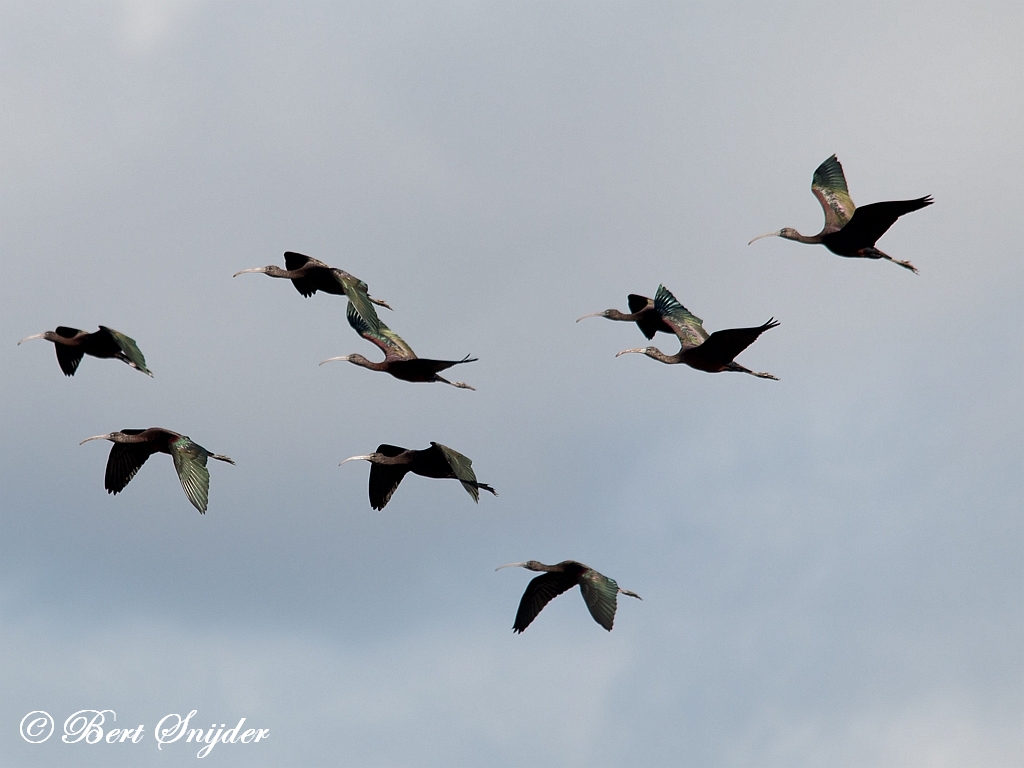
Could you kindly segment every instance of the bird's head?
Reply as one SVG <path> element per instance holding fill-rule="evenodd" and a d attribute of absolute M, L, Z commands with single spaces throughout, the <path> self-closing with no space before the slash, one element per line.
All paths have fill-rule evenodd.
<path fill-rule="evenodd" d="M 247 273 L 262 273 L 274 276 L 278 273 L 282 272 L 281 268 L 275 265 L 267 265 L 269 266 L 246 269 L 237 272 L 232 276 L 235 277 Z"/>
<path fill-rule="evenodd" d="M 635 353 L 649 355 L 653 353 L 659 351 L 654 347 L 646 347 L 644 348 L 634 348 L 623 350 L 617 353 L 616 357 L 629 353 Z"/>
<path fill-rule="evenodd" d="M 749 245 L 758 240 L 769 237 L 783 237 L 792 239 L 792 235 L 796 235 L 796 231 L 788 227 L 780 230 L 767 233 L 756 237 L 747 243 Z"/>
<path fill-rule="evenodd" d="M 509 563 L 498 567 L 494 570 L 500 570 L 509 567 L 521 567 L 533 571 L 542 571 L 546 570 L 545 566 L 538 561 L 530 560 L 531 561 Z"/>
<path fill-rule="evenodd" d="M 43 339 L 53 341 L 57 338 L 57 334 L 51 331 L 47 331 L 47 332 L 31 335 L 22 339 L 18 343 L 18 345 L 26 341 L 34 339 Z"/>
<path fill-rule="evenodd" d="M 332 361 L 345 361 L 362 366 L 369 366 L 369 361 L 359 353 L 329 358 L 320 362 L 319 366 Z"/>

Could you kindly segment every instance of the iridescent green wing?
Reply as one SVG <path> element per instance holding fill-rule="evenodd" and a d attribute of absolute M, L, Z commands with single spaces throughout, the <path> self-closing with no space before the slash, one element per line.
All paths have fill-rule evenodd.
<path fill-rule="evenodd" d="M 821 164 L 814 173 L 812 181 L 812 191 L 822 206 L 825 216 L 824 234 L 834 232 L 843 228 L 852 217 L 856 208 L 849 194 L 842 167 L 834 154 Z"/>
<path fill-rule="evenodd" d="M 378 347 L 390 358 L 416 359 L 415 353 L 401 338 L 377 318 L 375 328 L 368 323 L 350 300 L 346 314 L 347 319 L 350 325 L 358 334 Z"/>
<path fill-rule="evenodd" d="M 708 335 L 702 325 L 702 320 L 694 315 L 681 304 L 668 289 L 659 284 L 654 301 L 654 307 L 664 320 L 673 330 L 679 339 L 683 349 L 687 349 L 699 346 L 707 339 Z"/>
<path fill-rule="evenodd" d="M 209 479 L 209 472 L 207 468 L 208 451 L 185 436 L 170 443 L 171 453 L 178 476 L 184 491 L 191 503 L 198 509 L 201 514 L 205 514 L 208 503 Z"/>
<path fill-rule="evenodd" d="M 461 481 L 463 486 L 475 501 L 479 503 L 479 493 L 477 479 L 472 467 L 472 460 L 465 456 L 439 443 L 431 442 L 431 446 L 441 452 L 457 478 Z"/>
<path fill-rule="evenodd" d="M 110 335 L 120 349 L 129 365 L 151 376 L 153 374 L 146 368 L 145 358 L 134 340 L 126 335 L 108 327 L 100 325 L 100 329 Z"/>
<path fill-rule="evenodd" d="M 580 578 L 580 588 L 588 608 L 594 620 L 608 631 L 612 630 L 617 604 L 618 585 L 614 580 L 604 576 L 592 569 L 587 569 Z"/>
<path fill-rule="evenodd" d="M 348 273 L 336 268 L 331 268 L 331 273 L 342 287 L 351 304 L 370 328 L 380 326 L 380 321 L 368 295 L 368 288 L 367 284 Z"/>

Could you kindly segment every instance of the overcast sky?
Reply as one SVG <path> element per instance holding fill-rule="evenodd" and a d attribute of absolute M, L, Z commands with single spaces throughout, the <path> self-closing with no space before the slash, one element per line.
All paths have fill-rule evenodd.
<path fill-rule="evenodd" d="M 13 766 L 194 765 L 193 745 L 155 746 L 151 729 L 164 714 L 198 709 L 197 722 L 270 728 L 261 744 L 219 746 L 206 760 L 222 766 L 978 766 L 1024 764 L 1024 452 L 1020 177 L 1024 174 L 1024 9 L 1008 3 L 785 4 L 491 3 L 4 3 L 0 8 L 0 388 L 0 751 Z M 423 357 L 480 357 L 456 372 L 479 391 L 403 382 L 324 357 L 376 351 L 347 327 L 343 297 L 301 298 L 287 282 L 234 271 L 283 261 L 283 250 L 302 251 L 355 274 L 395 308 L 382 318 Z M 625 304 L 628 292 L 651 295 L 662 282 L 711 330 L 780 321 L 739 358 L 781 380 L 706 373 L 615 352 L 646 343 L 634 326 L 577 316 Z M 809 188 L 815 166 L 837 152 L 856 203 L 934 195 L 936 205 L 902 218 L 878 245 L 921 269 L 919 277 L 890 263 L 841 259 L 819 246 L 749 238 L 788 225 L 813 235 L 823 215 Z M 163 425 L 238 463 L 212 463 L 209 513 L 200 517 L 184 497 L 167 456 L 154 456 L 119 496 L 103 492 L 107 442 L 77 443 L 99 432 Z M 575 559 L 589 564 L 645 598 L 622 601 L 610 635 L 591 620 L 577 590 L 555 599 L 521 637 L 510 630 L 529 572 L 493 569 L 507 561 Z M 384 442 L 421 449 L 433 440 L 456 448 L 501 495 L 473 503 L 456 482 L 407 477 L 383 513 L 369 509 L 366 463 L 337 464 Z M 93 331 L 103 323 L 137 339 L 155 379 L 115 362 L 86 358 L 73 379 L 62 377 L 49 342 L 16 340 L 64 324 Z M 139 745 L 26 744 L 16 728 L 29 710 L 47 710 L 60 724 L 77 709 L 114 709 L 120 725 L 147 726 Z"/>

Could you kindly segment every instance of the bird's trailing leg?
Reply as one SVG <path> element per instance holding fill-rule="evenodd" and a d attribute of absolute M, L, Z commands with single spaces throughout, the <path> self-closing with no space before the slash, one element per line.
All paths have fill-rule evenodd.
<path fill-rule="evenodd" d="M 636 593 L 632 591 L 620 588 L 618 588 L 618 592 L 625 595 L 635 598 L 641 600 L 643 599 Z"/>
<path fill-rule="evenodd" d="M 484 490 L 490 492 L 492 495 L 497 496 L 497 491 L 487 484 L 477 482 L 469 481 L 461 481 L 463 482 L 467 482 L 479 490 Z"/>
<path fill-rule="evenodd" d="M 235 461 L 228 457 L 224 455 L 216 454 L 210 454 L 210 458 L 216 459 L 225 462 L 235 465 Z"/>
<path fill-rule="evenodd" d="M 388 309 L 393 311 L 392 307 L 385 301 L 377 299 L 371 297 L 367 297 L 371 303 Z"/>
<path fill-rule="evenodd" d="M 476 391 L 475 388 L 463 382 L 453 382 L 446 379 L 440 376 L 435 374 L 435 378 L 434 381 L 445 383 L 457 388 L 467 389 L 469 390 Z"/>
<path fill-rule="evenodd" d="M 909 270 L 916 274 L 919 274 L 917 268 L 908 261 L 898 260 L 881 251 L 873 247 L 861 249 L 858 254 L 867 258 L 888 260 Z"/>
<path fill-rule="evenodd" d="M 730 362 L 723 370 L 746 373 L 761 378 L 775 380 L 779 380 L 778 377 L 766 372 L 756 372 L 746 368 L 743 366 L 735 362 Z"/>

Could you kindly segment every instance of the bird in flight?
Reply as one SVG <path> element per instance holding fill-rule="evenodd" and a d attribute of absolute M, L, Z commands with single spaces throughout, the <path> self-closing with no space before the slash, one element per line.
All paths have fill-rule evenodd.
<path fill-rule="evenodd" d="M 654 310 L 676 335 L 681 343 L 680 351 L 671 356 L 654 347 L 626 349 L 616 354 L 640 353 L 666 364 L 685 364 L 698 370 L 715 373 L 725 371 L 743 372 L 757 377 L 778 380 L 773 374 L 752 371 L 734 361 L 735 357 L 754 342 L 764 332 L 779 325 L 773 318 L 762 326 L 721 330 L 709 335 L 702 326 L 702 320 L 691 313 L 663 285 L 659 285 L 654 301 Z"/>
<path fill-rule="evenodd" d="M 851 258 L 885 259 L 917 273 L 917 269 L 908 261 L 895 259 L 875 247 L 876 241 L 902 216 L 930 205 L 934 202 L 930 196 L 909 200 L 887 201 L 856 207 L 851 199 L 842 167 L 836 156 L 832 155 L 817 168 L 812 178 L 812 191 L 819 201 L 825 214 L 825 223 L 821 232 L 812 236 L 803 235 L 789 227 L 753 238 L 748 245 L 762 238 L 775 236 L 810 244 L 822 244 L 834 254 Z"/>
<path fill-rule="evenodd" d="M 103 439 L 113 442 L 107 463 L 105 474 L 105 487 L 108 493 L 116 494 L 123 490 L 151 455 L 158 452 L 170 454 L 183 489 L 189 500 L 201 514 L 205 514 L 208 505 L 209 473 L 206 465 L 209 458 L 235 464 L 228 456 L 211 453 L 188 437 L 166 429 L 153 427 L 148 429 L 127 429 L 86 438 L 79 445 L 92 440 Z"/>
<path fill-rule="evenodd" d="M 463 382 L 452 382 L 438 375 L 439 372 L 460 364 L 475 362 L 478 358 L 472 358 L 468 355 L 460 360 L 439 360 L 418 358 L 409 345 L 382 322 L 378 319 L 376 325 L 370 325 L 350 302 L 347 311 L 347 319 L 352 328 L 364 338 L 378 347 L 385 355 L 383 362 L 373 362 L 358 354 L 353 354 L 329 358 L 321 362 L 320 365 L 332 361 L 346 361 L 372 370 L 385 372 L 400 380 L 412 382 L 441 382 L 459 388 L 473 390 L 473 387 Z"/>
<path fill-rule="evenodd" d="M 657 332 L 673 334 L 674 330 L 665 321 L 655 308 L 653 300 L 647 297 L 635 294 L 629 294 L 627 298 L 630 313 L 625 314 L 615 308 L 585 315 L 577 319 L 577 323 L 584 319 L 591 317 L 602 317 L 616 321 L 635 322 L 638 327 L 647 339 L 652 339 Z"/>
<path fill-rule="evenodd" d="M 101 324 L 98 331 L 91 333 L 70 327 L 58 326 L 55 330 L 29 336 L 19 340 L 18 345 L 32 339 L 44 339 L 54 343 L 57 359 L 61 369 L 67 377 L 74 376 L 84 355 L 88 355 L 99 358 L 115 358 L 152 377 L 153 375 L 146 366 L 145 359 L 134 339 Z"/>
<path fill-rule="evenodd" d="M 400 483 L 408 472 L 431 478 L 459 480 L 475 502 L 479 502 L 479 490 L 486 490 L 497 497 L 497 493 L 491 486 L 477 481 L 471 459 L 439 443 L 431 442 L 429 449 L 413 450 L 385 444 L 379 445 L 375 453 L 366 455 L 354 456 L 344 460 L 339 465 L 355 460 L 364 460 L 371 463 L 369 482 L 369 499 L 373 509 L 381 511 L 391 498 Z"/>
<path fill-rule="evenodd" d="M 617 604 L 617 594 L 621 593 L 642 600 L 635 592 L 619 588 L 614 580 L 577 561 L 567 560 L 554 565 L 546 565 L 534 560 L 524 562 L 510 563 L 496 568 L 519 567 L 543 573 L 529 582 L 520 602 L 513 628 L 516 633 L 522 633 L 552 599 L 578 584 L 588 609 L 595 621 L 608 631 L 612 630 Z"/>

